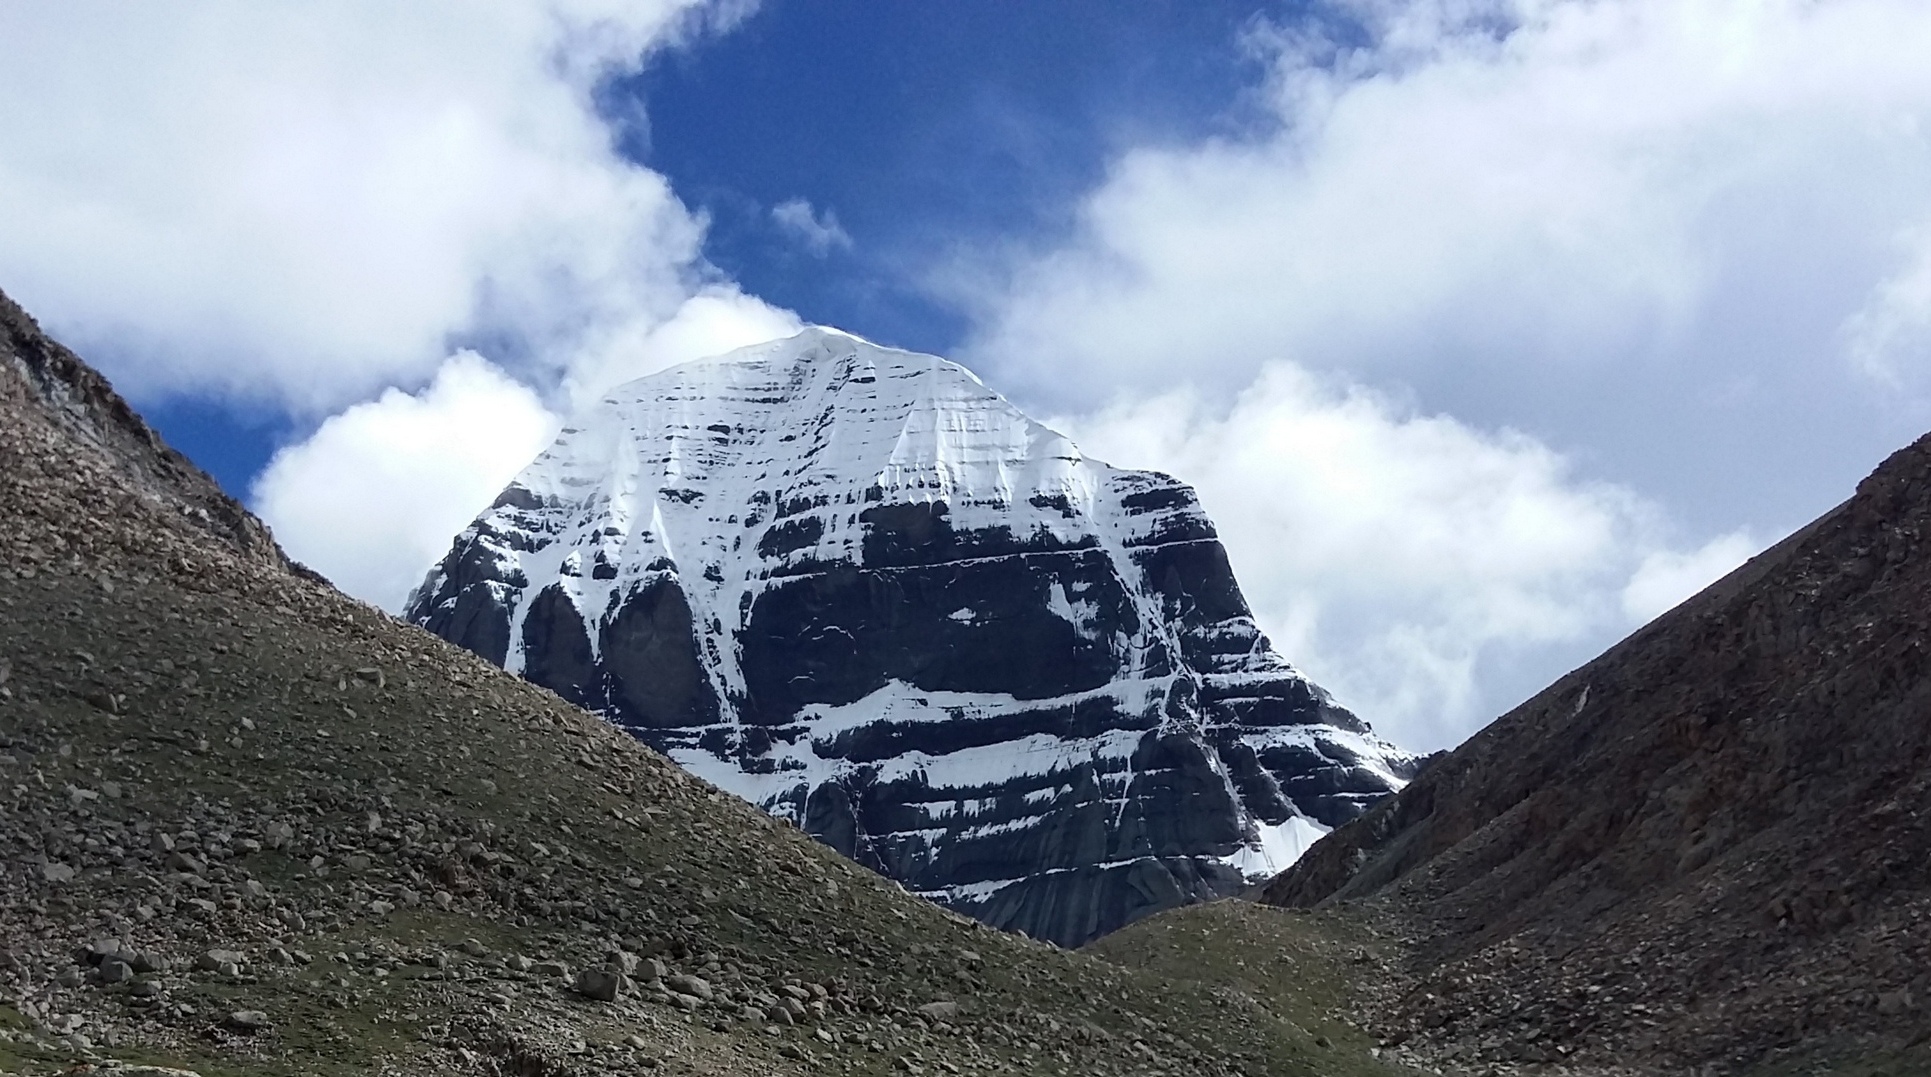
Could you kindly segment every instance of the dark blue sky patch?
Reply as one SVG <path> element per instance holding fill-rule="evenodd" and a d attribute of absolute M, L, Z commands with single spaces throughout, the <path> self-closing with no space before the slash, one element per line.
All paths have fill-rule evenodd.
<path fill-rule="evenodd" d="M 252 481 L 282 444 L 291 439 L 286 422 L 252 409 L 246 409 L 215 398 L 193 399 L 180 396 L 140 404 L 141 415 L 161 434 L 165 441 L 210 474 L 230 496 L 245 501 Z"/>
<path fill-rule="evenodd" d="M 1033 4 L 860 3 L 855 0 L 774 0 L 727 36 L 664 56 L 642 75 L 604 87 L 601 110 L 623 133 L 624 152 L 668 177 L 681 198 L 710 217 L 710 259 L 754 295 L 886 343 L 944 353 L 967 331 L 963 315 L 933 296 L 924 278 L 953 252 L 1006 243 L 1049 244 L 1069 233 L 1080 197 L 1102 179 L 1109 161 L 1126 147 L 1189 140 L 1267 122 L 1247 96 L 1261 72 L 1242 58 L 1241 35 L 1261 11 L 1256 4 L 1195 0 L 1124 5 L 1094 0 Z M 834 214 L 854 246 L 815 254 L 772 222 L 771 208 L 794 197 Z"/>

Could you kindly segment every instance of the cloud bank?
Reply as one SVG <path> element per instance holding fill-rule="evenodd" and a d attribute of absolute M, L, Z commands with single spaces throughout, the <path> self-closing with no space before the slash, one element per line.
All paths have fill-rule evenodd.
<path fill-rule="evenodd" d="M 1447 416 L 1421 414 L 1385 396 L 1286 364 L 1272 364 L 1226 408 L 1215 407 L 1195 391 L 1171 391 L 1057 421 L 1086 451 L 1116 464 L 1165 470 L 1193 484 L 1218 527 L 1251 605 L 1279 650 L 1399 743 L 1421 749 L 1452 745 L 1502 707 L 1540 688 L 1554 672 L 1587 658 L 1602 636 L 1648 619 L 1725 573 L 1757 549 L 1749 535 L 1732 533 L 1693 553 L 1675 553 L 1657 507 L 1623 487 L 1585 480 L 1564 457 L 1519 432 L 1483 432 Z"/>
<path fill-rule="evenodd" d="M 567 1 L 546 3 L 415 4 L 353 3 L 320 10 L 236 2 L 164 8 L 84 3 L 10 6 L 0 16 L 8 57 L 0 73 L 0 275 L 11 292 L 139 398 L 189 393 L 280 410 L 308 423 L 342 410 L 274 459 L 254 490 L 257 507 L 292 552 L 361 597 L 394 607 L 448 540 L 543 443 L 568 411 L 617 383 L 674 363 L 785 333 L 797 319 L 744 293 L 702 260 L 703 226 L 659 175 L 620 156 L 591 96 L 600 79 L 638 68 L 654 51 L 719 30 L 746 11 L 745 3 Z"/>
<path fill-rule="evenodd" d="M 1904 0 L 1359 0 L 1328 7 L 1360 33 L 1325 36 L 1308 23 L 1255 25 L 1245 45 L 1267 70 L 1251 101 L 1266 120 L 1241 134 L 1124 152 L 1079 207 L 1072 239 L 938 271 L 935 286 L 973 311 L 978 329 L 963 357 L 1024 401 L 1045 402 L 1101 457 L 1166 468 L 1202 487 L 1263 621 L 1287 652 L 1382 726 L 1422 748 L 1451 742 L 1741 560 L 1754 547 L 1835 503 L 1878 460 L 1931 425 L 1931 72 L 1931 6 Z"/>
<path fill-rule="evenodd" d="M 325 420 L 308 439 L 279 453 L 255 483 L 254 502 L 297 559 L 333 567 L 332 581 L 352 595 L 402 596 L 419 583 L 425 567 L 449 548 L 451 519 L 459 529 L 556 435 L 556 421 L 534 392 L 473 352 L 462 352 L 445 361 L 428 387 L 413 395 L 394 388 Z"/>
<path fill-rule="evenodd" d="M 1810 335 L 1788 347 L 1841 363 L 1845 330 L 1879 362 L 1925 363 L 1901 329 L 1931 315 L 1923 283 L 1931 209 L 1931 66 L 1920 61 L 1931 36 L 1931 9 L 1910 0 L 1425 0 L 1363 3 L 1342 5 L 1363 21 L 1372 43 L 1348 49 L 1302 31 L 1261 26 L 1249 44 L 1269 59 L 1269 82 L 1257 92 L 1275 126 L 1256 136 L 1126 153 L 1082 206 L 1077 241 L 1017 260 L 1007 277 L 976 296 L 985 322 L 979 353 L 1054 357 L 1014 371 L 1037 390 L 1076 394 L 1097 373 L 1143 385 L 1163 385 L 1176 371 L 1242 385 L 1262 363 L 1280 358 L 1409 379 L 1436 390 L 1451 377 L 1629 362 L 1736 335 L 1774 299 L 1800 303 Z M 1803 354 L 1741 355 L 1704 355 L 1707 364 L 1802 362 Z"/>

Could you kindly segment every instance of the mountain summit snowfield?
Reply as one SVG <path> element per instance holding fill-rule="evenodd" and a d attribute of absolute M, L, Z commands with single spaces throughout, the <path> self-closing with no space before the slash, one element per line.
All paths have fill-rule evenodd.
<path fill-rule="evenodd" d="M 792 337 L 674 368 L 624 385 L 575 419 L 457 540 L 408 602 L 406 618 L 624 726 L 683 765 L 930 898 L 1003 927 L 1074 945 L 1163 907 L 1228 894 L 1286 867 L 1316 838 L 1404 784 L 1417 760 L 1383 741 L 1273 651 L 1251 617 L 1214 530 L 1190 488 L 1162 474 L 1111 468 L 1023 414 L 960 365 L 815 327 Z"/>

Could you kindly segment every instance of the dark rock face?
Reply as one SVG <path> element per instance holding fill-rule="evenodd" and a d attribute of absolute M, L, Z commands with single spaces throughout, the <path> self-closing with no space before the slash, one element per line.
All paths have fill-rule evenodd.
<path fill-rule="evenodd" d="M 1888 459 L 1847 502 L 1548 688 L 1421 772 L 1407 788 L 1328 838 L 1264 889 L 1264 900 L 1290 906 L 1369 900 L 1408 920 L 1421 946 L 1397 1019 L 1413 1036 L 1507 1053 L 1532 1049 L 1654 1072 L 1808 1070 L 1767 1058 L 1870 1056 L 1922 1042 L 1926 962 L 1931 954 L 1931 546 L 1931 436 Z M 1523 1014 L 1498 1038 L 1495 1013 Z M 1922 1059 L 1894 1070 L 1921 1073 Z"/>
<path fill-rule="evenodd" d="M 704 777 L 798 823 L 826 843 L 922 894 L 1003 927 L 1074 945 L 1155 910 L 1236 891 L 1400 785 L 1413 765 L 1274 654 L 1254 623 L 1213 529 L 1191 489 L 1163 475 L 1110 469 L 1017 411 L 958 366 L 818 330 L 625 385 L 566 433 L 463 534 L 409 602 L 408 618 L 618 723 Z"/>

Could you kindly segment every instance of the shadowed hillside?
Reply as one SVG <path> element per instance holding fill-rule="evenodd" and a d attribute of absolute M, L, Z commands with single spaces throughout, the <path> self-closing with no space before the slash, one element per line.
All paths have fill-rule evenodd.
<path fill-rule="evenodd" d="M 1662 1071 L 1814 1072 L 1779 1068 L 1796 1059 L 1844 1061 L 1851 1073 L 1931 1073 L 1931 1014 L 1931 545 L 1931 438 L 1896 453 L 1847 502 L 1527 702 L 1424 771 L 1405 791 L 1326 839 L 1263 891 L 1275 905 L 1348 908 L 1393 922 L 1413 943 L 1402 970 L 1412 975 L 1379 1018 L 1384 1035 L 1457 1058 L 1638 1062 Z"/>

